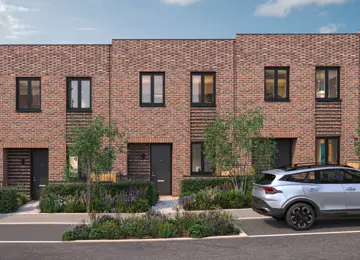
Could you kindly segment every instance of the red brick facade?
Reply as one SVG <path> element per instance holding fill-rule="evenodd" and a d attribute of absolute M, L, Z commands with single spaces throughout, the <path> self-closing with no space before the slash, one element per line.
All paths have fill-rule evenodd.
<path fill-rule="evenodd" d="M 359 111 L 359 89 L 360 85 L 359 56 L 359 34 L 308 35 L 237 35 L 235 39 L 223 40 L 113 40 L 112 45 L 68 45 L 0 46 L 0 158 L 4 158 L 5 151 L 9 148 L 49 148 L 49 180 L 61 180 L 65 163 L 66 149 L 65 135 L 67 126 L 71 125 L 70 115 L 66 111 L 66 77 L 92 77 L 92 113 L 90 118 L 99 115 L 117 122 L 120 129 L 125 129 L 129 143 L 172 143 L 172 191 L 174 195 L 179 194 L 179 180 L 190 176 L 190 141 L 200 141 L 202 122 L 198 120 L 200 114 L 206 115 L 208 121 L 213 119 L 214 113 L 221 114 L 238 113 L 256 106 L 263 106 L 266 117 L 266 121 L 263 135 L 267 137 L 286 138 L 296 138 L 293 157 L 293 162 L 313 162 L 315 158 L 315 136 L 340 136 L 340 162 L 357 159 L 354 150 L 354 140 L 357 130 Z M 190 72 L 216 72 L 216 109 L 212 108 L 207 111 L 191 108 L 190 101 Z M 288 66 L 290 70 L 290 102 L 264 102 L 264 70 L 265 66 Z M 315 100 L 315 70 L 317 66 L 340 66 L 340 94 L 341 102 L 318 104 Z M 24 113 L 16 112 L 15 77 L 41 77 L 41 113 Z M 165 107 L 139 107 L 139 72 L 165 72 Z M 115 162 L 115 171 L 128 172 L 128 154 L 118 156 Z M 0 160 L 0 182 L 6 173 L 6 160 Z M 89 119 L 89 115 L 77 115 L 77 118 Z"/>

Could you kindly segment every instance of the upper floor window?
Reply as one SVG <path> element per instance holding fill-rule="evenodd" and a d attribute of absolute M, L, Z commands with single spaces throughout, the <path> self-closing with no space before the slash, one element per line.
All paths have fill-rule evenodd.
<path fill-rule="evenodd" d="M 161 72 L 140 72 L 140 106 L 147 107 L 158 107 L 165 106 L 165 73 Z"/>
<path fill-rule="evenodd" d="M 195 142 L 191 144 L 191 174 L 194 175 L 211 175 L 212 173 L 212 169 L 211 165 L 206 158 L 204 151 L 204 143 L 200 142 Z"/>
<path fill-rule="evenodd" d="M 17 78 L 16 81 L 16 107 L 17 111 L 36 112 L 42 111 L 41 110 L 41 82 L 40 78 Z"/>
<path fill-rule="evenodd" d="M 67 107 L 68 111 L 91 111 L 91 78 L 68 78 L 67 81 Z"/>
<path fill-rule="evenodd" d="M 289 68 L 287 67 L 269 67 L 265 68 L 265 100 L 268 101 L 288 101 L 289 99 Z"/>
<path fill-rule="evenodd" d="M 319 101 L 338 101 L 340 96 L 339 94 L 340 90 L 340 69 L 337 67 L 320 67 L 316 69 L 316 100 Z"/>
<path fill-rule="evenodd" d="M 216 102 L 215 101 L 216 86 L 215 81 L 215 73 L 192 73 L 191 76 L 191 102 L 192 106 L 215 106 Z"/>

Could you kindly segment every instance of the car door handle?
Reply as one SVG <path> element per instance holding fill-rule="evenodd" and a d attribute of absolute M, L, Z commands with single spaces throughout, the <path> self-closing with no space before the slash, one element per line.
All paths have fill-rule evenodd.
<path fill-rule="evenodd" d="M 309 188 L 308 191 L 313 192 L 315 192 L 319 190 L 316 188 Z"/>
<path fill-rule="evenodd" d="M 345 189 L 348 191 L 355 191 L 357 189 L 355 188 L 349 187 Z"/>

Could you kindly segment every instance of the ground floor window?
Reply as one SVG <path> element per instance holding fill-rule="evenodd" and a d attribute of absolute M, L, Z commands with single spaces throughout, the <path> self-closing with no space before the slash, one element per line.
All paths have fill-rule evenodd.
<path fill-rule="evenodd" d="M 201 142 L 191 143 L 191 175 L 210 175 L 212 174 L 212 170 L 211 165 L 206 158 L 204 151 L 204 143 Z"/>
<path fill-rule="evenodd" d="M 339 137 L 325 137 L 323 138 L 316 138 L 316 163 L 323 164 L 338 164 L 340 160 L 339 156 L 340 152 Z"/>

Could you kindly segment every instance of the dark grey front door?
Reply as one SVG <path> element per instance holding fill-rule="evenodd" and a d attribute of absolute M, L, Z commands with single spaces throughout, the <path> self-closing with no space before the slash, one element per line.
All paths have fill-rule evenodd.
<path fill-rule="evenodd" d="M 292 147 L 293 139 L 276 139 L 276 146 L 277 150 L 275 162 L 275 166 L 278 167 L 290 165 L 292 164 Z"/>
<path fill-rule="evenodd" d="M 172 166 L 171 162 L 172 156 L 172 144 L 152 144 L 151 147 L 151 173 L 150 177 L 151 181 L 155 183 L 157 187 L 159 194 L 164 195 L 171 195 L 172 191 L 171 186 L 172 188 Z"/>
<path fill-rule="evenodd" d="M 31 152 L 31 198 L 34 200 L 38 200 L 40 197 L 40 190 L 43 185 L 47 185 L 48 183 L 48 169 L 49 165 L 48 156 L 48 149 L 32 149 Z"/>

